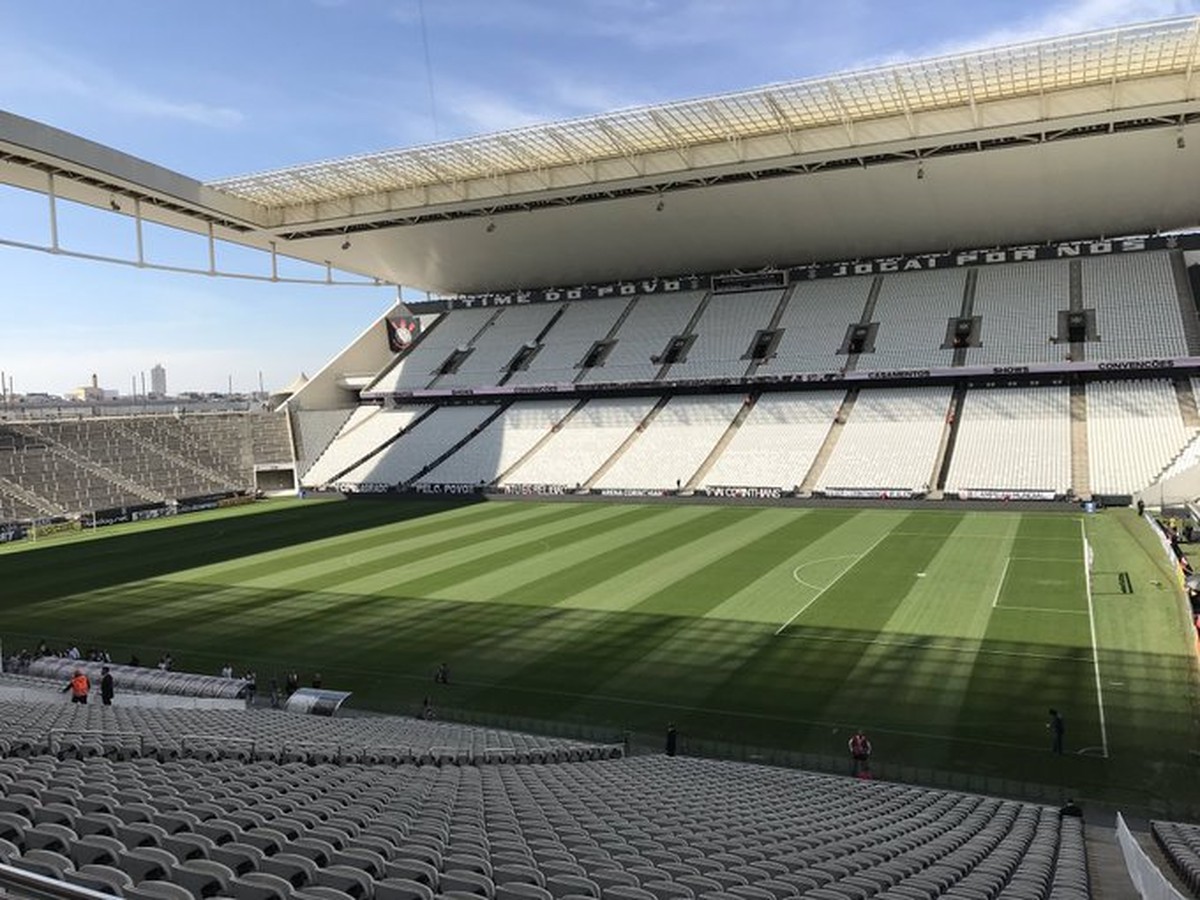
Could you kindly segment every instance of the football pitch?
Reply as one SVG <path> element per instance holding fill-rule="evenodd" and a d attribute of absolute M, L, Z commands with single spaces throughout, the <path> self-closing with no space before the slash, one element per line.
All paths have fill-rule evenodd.
<path fill-rule="evenodd" d="M 1197 803 L 1196 651 L 1186 606 L 1149 528 L 1127 509 L 1085 516 L 1075 513 L 499 501 L 473 503 L 277 501 L 112 529 L 0 550 L 0 635 L 6 653 L 38 642 L 106 646 L 120 663 L 134 652 L 148 665 L 169 649 L 180 669 L 215 673 L 225 662 L 258 672 L 260 690 L 292 669 L 354 693 L 353 706 L 412 713 L 427 695 L 444 715 L 518 716 L 656 736 L 676 722 L 685 746 L 778 749 L 838 760 L 856 726 L 872 735 L 879 772 L 919 780 L 923 771 L 1019 781 L 1142 806 Z M 1046 724 L 1050 706 L 1066 717 L 1066 755 L 1054 757 Z M 450 665 L 451 685 L 434 685 L 431 674 L 441 661 Z"/>

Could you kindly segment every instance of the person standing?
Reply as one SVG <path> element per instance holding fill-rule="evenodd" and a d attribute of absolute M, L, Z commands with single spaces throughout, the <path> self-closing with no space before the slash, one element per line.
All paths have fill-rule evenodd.
<path fill-rule="evenodd" d="M 102 705 L 111 707 L 114 694 L 114 685 L 112 675 L 108 666 L 103 666 L 101 672 L 101 677 L 100 688 Z"/>
<path fill-rule="evenodd" d="M 870 772 L 870 758 L 872 751 L 872 744 L 860 727 L 850 738 L 847 744 L 851 759 L 850 775 L 869 778 Z"/>
<path fill-rule="evenodd" d="M 665 751 L 666 755 L 672 757 L 676 755 L 677 751 L 678 734 L 676 726 L 673 722 L 668 724 L 666 731 L 666 738 Z"/>
<path fill-rule="evenodd" d="M 76 669 L 71 679 L 61 692 L 71 692 L 71 703 L 86 704 L 90 687 L 90 683 L 87 677 L 81 669 Z"/>
<path fill-rule="evenodd" d="M 1057 755 L 1063 755 L 1064 751 L 1064 745 L 1065 723 L 1063 716 L 1054 708 L 1049 708 L 1049 720 L 1046 727 L 1051 732 L 1052 738 L 1052 752 Z"/>

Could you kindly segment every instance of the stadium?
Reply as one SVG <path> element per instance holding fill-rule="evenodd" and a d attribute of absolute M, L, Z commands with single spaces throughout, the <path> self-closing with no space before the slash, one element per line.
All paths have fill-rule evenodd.
<path fill-rule="evenodd" d="M 0 183 L 46 196 L 50 244 L 3 243 L 56 254 L 55 204 L 82 204 L 137 226 L 125 263 L 143 268 L 142 223 L 201 235 L 216 269 L 218 243 L 260 250 L 271 281 L 284 258 L 424 292 L 397 302 L 317 372 L 255 411 L 13 418 L 0 421 L 0 570 L 4 576 L 0 734 L 0 885 L 15 896 L 367 900 L 692 900 L 996 900 L 1193 894 L 1200 879 L 1196 628 L 1189 603 L 1188 547 L 1200 489 L 1199 19 L 1192 17 L 959 54 L 204 183 L 41 123 L 0 111 Z M 99 683 L 102 665 L 117 683 L 114 705 L 69 703 L 63 687 L 78 669 Z M 848 779 L 848 742 L 862 728 L 875 751 Z M 39 648 L 105 648 L 63 658 Z"/>

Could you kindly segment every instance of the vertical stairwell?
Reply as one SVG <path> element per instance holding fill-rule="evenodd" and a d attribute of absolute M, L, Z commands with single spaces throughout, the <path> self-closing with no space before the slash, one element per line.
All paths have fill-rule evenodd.
<path fill-rule="evenodd" d="M 688 492 L 694 491 L 703 480 L 720 457 L 756 404 L 758 399 L 758 395 L 749 395 L 745 400 L 742 406 L 718 441 L 698 469 L 683 487 L 683 491 Z"/>
<path fill-rule="evenodd" d="M 1069 262 L 1069 311 L 1074 312 L 1083 312 L 1084 304 L 1082 284 L 1082 262 L 1076 258 Z M 1086 344 L 1082 342 L 1071 342 L 1070 347 L 1070 360 L 1077 362 L 1086 360 Z M 1104 337 L 1102 333 L 1099 337 L 1102 341 Z"/>
<path fill-rule="evenodd" d="M 779 322 L 795 291 L 795 284 L 793 283 L 786 288 L 781 297 L 765 330 L 770 331 L 777 330 Z M 754 375 L 762 363 L 762 360 L 751 360 L 743 377 L 750 377 Z"/>
<path fill-rule="evenodd" d="M 1196 398 L 1193 389 L 1191 379 L 1186 377 L 1177 377 L 1173 380 L 1181 416 L 1185 427 L 1192 429 L 1200 428 L 1200 412 L 1198 412 Z"/>
<path fill-rule="evenodd" d="M 1085 385 L 1081 383 L 1075 383 L 1070 386 L 1071 441 L 1071 478 L 1072 490 L 1076 498 L 1083 500 L 1091 499 L 1087 420 L 1087 401 Z"/>
<path fill-rule="evenodd" d="M 1196 301 L 1187 269 L 1187 264 L 1182 251 L 1171 251 L 1171 262 L 1187 347 L 1190 355 L 1200 355 L 1200 316 L 1197 311 Z"/>
<path fill-rule="evenodd" d="M 832 455 L 845 424 L 851 414 L 859 392 L 857 388 L 848 390 L 821 447 L 808 471 L 799 486 L 798 495 L 809 496 Z"/>
<path fill-rule="evenodd" d="M 694 327 L 706 309 L 709 302 L 714 293 L 710 289 L 704 296 L 693 313 L 680 335 L 685 337 L 693 333 Z M 662 380 L 666 377 L 673 363 L 664 363 L 656 374 L 653 380 L 658 381 Z"/>
<path fill-rule="evenodd" d="M 613 453 L 580 488 L 581 491 L 587 491 L 604 475 L 640 436 L 670 400 L 670 396 L 662 396 L 637 426 Z"/>
<path fill-rule="evenodd" d="M 607 341 L 614 341 L 621 327 L 636 306 L 639 300 L 639 296 L 635 295 L 629 301 L 612 326 L 602 340 Z M 593 369 L 582 368 L 582 360 L 580 364 L 581 367 L 579 372 L 571 381 L 576 384 L 581 383 Z"/>
<path fill-rule="evenodd" d="M 953 391 L 946 420 L 932 472 L 931 483 L 933 488 L 928 495 L 929 499 L 942 499 L 946 481 L 952 460 L 967 387 L 958 384 Z"/>
<path fill-rule="evenodd" d="M 962 304 L 959 314 L 959 318 L 971 318 L 973 314 L 973 306 L 979 270 L 974 268 L 968 270 L 964 285 L 964 292 Z M 951 367 L 965 367 L 968 347 L 959 347 L 954 350 Z"/>
<path fill-rule="evenodd" d="M 875 309 L 882 287 L 884 275 L 876 275 L 873 279 L 858 325 L 869 325 L 873 318 Z M 848 354 L 844 368 L 845 372 L 855 370 L 859 354 Z"/>

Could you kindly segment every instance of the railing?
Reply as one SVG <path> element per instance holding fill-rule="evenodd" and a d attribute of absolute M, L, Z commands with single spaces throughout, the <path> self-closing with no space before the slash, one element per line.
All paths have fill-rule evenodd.
<path fill-rule="evenodd" d="M 23 869 L 0 863 L 0 895 L 13 898 L 28 898 L 28 900 L 112 900 L 112 896 L 95 890 L 61 881 Z"/>

